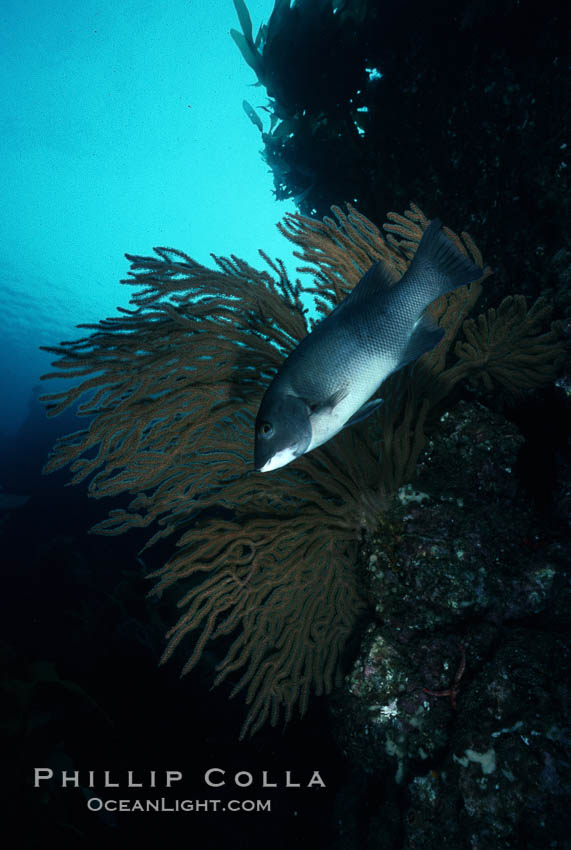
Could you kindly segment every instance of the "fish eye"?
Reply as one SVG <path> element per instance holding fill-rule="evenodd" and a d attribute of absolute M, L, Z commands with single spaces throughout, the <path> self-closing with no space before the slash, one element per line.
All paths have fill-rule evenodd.
<path fill-rule="evenodd" d="M 271 436 L 273 432 L 273 426 L 268 422 L 262 422 L 259 428 L 259 432 L 262 436 L 267 437 Z"/>

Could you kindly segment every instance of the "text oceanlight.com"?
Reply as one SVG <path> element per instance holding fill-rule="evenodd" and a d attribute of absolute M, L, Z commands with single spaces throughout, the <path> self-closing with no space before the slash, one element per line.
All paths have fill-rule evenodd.
<path fill-rule="evenodd" d="M 144 800 L 131 800 L 103 799 L 96 797 L 91 797 L 87 802 L 87 808 L 93 812 L 105 811 L 114 813 L 118 812 L 137 813 L 159 812 L 172 813 L 181 812 L 188 813 L 241 812 L 271 812 L 271 800 L 232 800 L 223 802 L 215 799 L 207 800 L 168 800 L 164 798 Z"/>

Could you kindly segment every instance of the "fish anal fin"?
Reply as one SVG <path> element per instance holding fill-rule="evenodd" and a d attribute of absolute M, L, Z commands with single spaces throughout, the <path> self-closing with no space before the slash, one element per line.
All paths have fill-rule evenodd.
<path fill-rule="evenodd" d="M 399 369 L 416 360 L 421 356 L 434 348 L 442 339 L 445 333 L 444 329 L 439 327 L 433 318 L 429 313 L 425 313 L 418 322 L 410 338 L 407 346 L 397 368 Z"/>

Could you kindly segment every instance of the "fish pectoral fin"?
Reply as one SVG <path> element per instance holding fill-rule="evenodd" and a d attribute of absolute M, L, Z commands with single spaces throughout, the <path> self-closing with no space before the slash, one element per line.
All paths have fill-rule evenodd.
<path fill-rule="evenodd" d="M 348 392 L 348 385 L 343 385 L 331 395 L 324 399 L 317 401 L 313 401 L 305 400 L 311 415 L 324 412 L 326 410 L 331 410 L 337 406 L 346 396 Z"/>
<path fill-rule="evenodd" d="M 380 398 L 378 399 L 370 400 L 363 405 L 347 420 L 343 426 L 343 428 L 350 426 L 365 419 L 375 411 L 384 403 L 384 399 Z"/>
<path fill-rule="evenodd" d="M 435 321 L 430 314 L 424 314 L 417 324 L 410 338 L 404 353 L 398 365 L 398 369 L 416 360 L 421 356 L 434 348 L 443 338 L 445 331 L 437 325 Z"/>

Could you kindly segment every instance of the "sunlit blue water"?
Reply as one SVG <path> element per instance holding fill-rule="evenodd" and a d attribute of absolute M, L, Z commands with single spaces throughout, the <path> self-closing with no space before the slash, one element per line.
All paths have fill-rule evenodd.
<path fill-rule="evenodd" d="M 149 253 L 155 244 L 177 247 L 206 263 L 210 253 L 235 253 L 258 266 L 257 248 L 262 247 L 274 256 L 291 257 L 288 246 L 275 230 L 275 224 L 292 205 L 274 202 L 271 176 L 259 153 L 262 146 L 259 132 L 243 113 L 242 100 L 246 98 L 255 106 L 264 104 L 265 89 L 251 87 L 256 79 L 228 34 L 238 24 L 231 0 L 172 0 L 164 5 L 138 0 L 82 0 L 81 4 L 62 0 L 3 0 L 4 43 L 0 55 L 0 94 L 1 172 L 0 283 L 2 304 L 0 433 L 13 433 L 20 427 L 41 374 L 49 368 L 50 357 L 37 349 L 77 335 L 74 325 L 112 315 L 117 305 L 127 305 L 129 290 L 118 283 L 128 269 L 123 253 Z M 255 30 L 271 14 L 273 0 L 248 0 Z"/>

